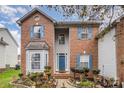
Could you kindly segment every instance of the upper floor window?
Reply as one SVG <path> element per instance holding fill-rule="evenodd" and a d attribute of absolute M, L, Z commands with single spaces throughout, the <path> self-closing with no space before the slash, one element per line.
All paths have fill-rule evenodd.
<path fill-rule="evenodd" d="M 78 39 L 86 39 L 84 40 L 88 39 L 92 39 L 92 27 L 90 26 L 85 27 L 85 28 L 81 26 L 79 26 L 78 29 L 77 34 L 78 32 Z"/>
<path fill-rule="evenodd" d="M 65 44 L 65 35 L 64 34 L 61 34 L 58 36 L 59 44 Z"/>
<path fill-rule="evenodd" d="M 82 32 L 80 33 L 81 35 L 82 40 L 83 39 L 87 39 L 88 35 L 88 32 L 86 27 L 83 31 L 82 29 Z"/>
<path fill-rule="evenodd" d="M 44 26 L 38 25 L 39 26 L 35 25 L 37 26 L 32 26 L 31 29 L 31 38 L 43 38 L 44 36 Z"/>

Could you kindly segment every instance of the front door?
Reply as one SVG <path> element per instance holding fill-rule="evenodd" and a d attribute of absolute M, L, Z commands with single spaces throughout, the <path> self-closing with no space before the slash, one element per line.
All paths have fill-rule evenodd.
<path fill-rule="evenodd" d="M 59 55 L 59 71 L 61 72 L 65 71 L 65 55 L 63 53 Z"/>

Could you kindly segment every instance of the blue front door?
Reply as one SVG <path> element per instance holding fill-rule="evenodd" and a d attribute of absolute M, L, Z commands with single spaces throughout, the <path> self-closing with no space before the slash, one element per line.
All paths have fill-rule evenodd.
<path fill-rule="evenodd" d="M 65 71 L 65 55 L 61 54 L 63 55 L 59 55 L 59 71 Z"/>

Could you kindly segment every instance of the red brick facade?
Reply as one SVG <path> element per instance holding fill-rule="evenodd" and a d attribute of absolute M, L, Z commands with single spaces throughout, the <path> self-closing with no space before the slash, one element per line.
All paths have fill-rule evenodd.
<path fill-rule="evenodd" d="M 71 54 L 70 59 L 70 65 L 71 67 L 75 67 L 76 65 L 76 58 L 79 52 L 80 53 L 84 53 L 82 52 L 86 51 L 86 54 L 91 54 L 93 58 L 92 62 L 93 60 L 93 68 L 97 68 L 98 66 L 98 48 L 97 44 L 98 46 L 97 42 L 98 43 L 96 39 L 95 38 L 96 35 L 98 31 L 98 26 L 95 26 L 94 24 L 93 29 L 93 36 L 92 40 L 79 40 L 77 34 L 77 26 L 72 26 L 70 29 L 70 56 Z"/>
<path fill-rule="evenodd" d="M 49 51 L 49 66 L 51 66 L 53 71 L 55 69 L 54 66 L 55 61 L 54 54 L 54 46 L 55 46 L 54 42 L 55 42 L 54 38 L 55 32 L 55 28 L 54 30 L 55 26 L 54 23 L 51 21 L 46 17 L 40 13 L 38 12 L 36 12 L 32 14 L 21 23 L 21 66 L 23 74 L 26 74 L 26 48 L 25 50 L 26 45 L 30 42 L 30 26 L 35 25 L 39 25 L 41 24 L 45 26 L 45 37 L 44 39 L 48 44 L 50 48 Z M 82 52 L 82 54 L 85 49 L 86 53 L 91 54 L 92 54 L 93 60 L 93 68 L 97 68 L 98 66 L 98 48 L 97 43 L 98 43 L 96 39 L 95 38 L 96 34 L 98 31 L 98 25 L 92 25 L 93 29 L 93 39 L 91 40 L 78 40 L 77 35 L 77 26 L 75 25 L 71 25 L 73 26 L 70 26 L 69 36 L 70 46 L 70 67 L 75 67 L 76 65 L 76 58 L 77 54 Z M 34 16 L 35 16 L 38 15 L 40 16 L 40 20 L 36 21 L 34 21 Z M 60 77 L 60 74 L 59 75 Z"/>
<path fill-rule="evenodd" d="M 53 40 L 54 42 L 54 24 L 47 18 L 43 15 L 37 12 L 37 13 L 32 14 L 28 19 L 24 20 L 24 21 L 21 26 L 21 63 L 22 71 L 25 75 L 26 73 L 26 52 L 25 48 L 26 46 L 30 41 L 30 28 L 32 25 L 36 25 L 38 23 L 39 25 L 42 24 L 45 26 L 45 36 L 44 40 L 48 43 L 50 48 L 49 51 L 49 64 L 52 68 L 53 66 L 53 56 L 50 55 L 53 55 L 53 50 L 54 44 Z M 40 20 L 38 21 L 34 21 L 34 18 L 33 17 L 35 16 L 38 15 L 40 16 Z"/>
<path fill-rule="evenodd" d="M 117 58 L 117 74 L 118 78 L 120 81 L 124 81 L 124 18 L 121 18 L 119 23 L 117 23 L 116 28 L 116 38 L 115 36 L 116 40 L 116 50 L 117 54 L 116 52 Z"/>

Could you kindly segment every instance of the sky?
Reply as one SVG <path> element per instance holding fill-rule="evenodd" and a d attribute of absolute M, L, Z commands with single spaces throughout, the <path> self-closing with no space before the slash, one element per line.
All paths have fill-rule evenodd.
<path fill-rule="evenodd" d="M 19 46 L 18 50 L 18 54 L 20 54 L 20 37 L 21 37 L 20 35 L 21 31 L 20 33 L 20 28 L 18 24 L 15 22 L 28 12 L 31 11 L 32 8 L 37 7 L 39 6 L 35 6 L 31 5 L 33 6 L 23 5 L 9 5 L 11 6 L 7 5 L 9 6 L 5 5 L 1 5 L 3 6 L 0 6 L 0 27 L 4 27 L 8 29 L 11 33 L 17 42 Z M 55 11 L 56 10 L 51 9 L 53 10 L 50 10 L 44 6 L 45 7 L 40 7 L 41 10 L 56 20 L 65 20 L 65 18 L 60 13 Z M 71 18 L 75 19 L 74 17 Z"/>
<path fill-rule="evenodd" d="M 79 20 L 78 16 L 74 15 L 69 18 L 68 19 L 63 16 L 62 15 L 61 13 L 56 11 L 53 9 L 49 9 L 45 6 L 41 7 L 33 5 L 32 6 L 24 5 L 9 5 L 11 6 L 7 5 L 1 5 L 0 8 L 0 27 L 4 27 L 8 29 L 11 33 L 17 42 L 19 46 L 18 50 L 18 54 L 20 54 L 20 37 L 21 37 L 20 35 L 21 31 L 20 33 L 20 28 L 18 24 L 15 22 L 27 13 L 27 12 L 31 11 L 32 8 L 37 7 L 38 7 L 44 12 L 50 16 L 54 19 L 59 21 L 60 20 Z M 107 18 L 106 20 L 103 21 L 107 22 Z M 115 14 L 117 14 L 116 11 Z"/>

